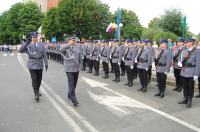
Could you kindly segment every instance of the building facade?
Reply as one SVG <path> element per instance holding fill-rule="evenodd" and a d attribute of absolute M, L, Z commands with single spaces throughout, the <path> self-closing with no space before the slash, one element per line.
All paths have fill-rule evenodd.
<path fill-rule="evenodd" d="M 48 0 L 47 7 L 47 9 L 50 9 L 57 6 L 60 0 Z"/>

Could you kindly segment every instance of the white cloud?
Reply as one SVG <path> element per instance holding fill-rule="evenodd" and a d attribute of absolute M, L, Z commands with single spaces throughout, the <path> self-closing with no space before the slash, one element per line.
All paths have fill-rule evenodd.
<path fill-rule="evenodd" d="M 5 10 L 9 10 L 9 9 L 13 4 L 23 1 L 21 0 L 0 0 L 0 13 L 4 12 Z"/>

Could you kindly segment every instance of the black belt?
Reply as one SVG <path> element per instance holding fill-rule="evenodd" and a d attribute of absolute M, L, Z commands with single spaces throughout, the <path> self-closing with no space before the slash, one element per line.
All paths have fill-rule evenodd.
<path fill-rule="evenodd" d="M 166 64 L 160 63 L 158 63 L 157 66 L 166 66 Z"/>
<path fill-rule="evenodd" d="M 105 55 L 103 55 L 103 57 L 108 57 Z"/>
<path fill-rule="evenodd" d="M 120 57 L 119 56 L 114 56 L 111 58 L 115 59 Z"/>
<path fill-rule="evenodd" d="M 42 57 L 39 58 L 29 57 L 29 59 L 42 59 Z"/>
<path fill-rule="evenodd" d="M 126 58 L 125 60 L 130 61 L 128 60 L 132 60 L 133 59 Z"/>

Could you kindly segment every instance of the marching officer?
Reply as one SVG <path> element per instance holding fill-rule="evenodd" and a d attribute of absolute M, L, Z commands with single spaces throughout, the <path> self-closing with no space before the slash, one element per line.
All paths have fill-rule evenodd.
<path fill-rule="evenodd" d="M 89 69 L 87 73 L 92 73 L 93 66 L 92 55 L 93 48 L 94 46 L 91 41 L 90 41 L 87 46 L 86 51 L 87 65 Z"/>
<path fill-rule="evenodd" d="M 95 76 L 99 76 L 99 68 L 100 62 L 99 64 L 100 58 L 101 48 L 99 43 L 98 43 L 96 40 L 95 45 L 92 52 L 92 59 L 95 72 L 94 74 Z"/>
<path fill-rule="evenodd" d="M 110 55 L 110 51 L 109 42 L 108 41 L 104 41 L 103 48 L 101 52 L 101 57 L 104 73 L 104 77 L 102 78 L 106 79 L 109 78 L 109 65 Z"/>
<path fill-rule="evenodd" d="M 112 50 L 111 57 L 113 65 L 113 69 L 115 74 L 115 79 L 111 81 L 120 82 L 120 66 L 122 58 L 122 49 L 120 45 L 119 47 L 119 40 L 115 40 L 114 43 Z"/>
<path fill-rule="evenodd" d="M 128 46 L 125 52 L 124 59 L 125 63 L 125 67 L 127 75 L 127 79 L 128 79 L 127 83 L 124 85 L 128 85 L 128 87 L 129 87 L 133 86 L 134 70 L 133 70 L 135 62 L 135 59 L 137 55 L 137 47 L 134 45 L 132 40 L 128 40 L 128 42 L 127 40 Z"/>
<path fill-rule="evenodd" d="M 194 93 L 194 81 L 197 81 L 200 73 L 200 54 L 199 50 L 196 49 L 196 47 L 194 47 L 194 44 L 195 40 L 191 38 L 186 38 L 185 42 L 186 48 L 187 49 L 183 50 L 182 57 L 184 59 L 180 61 L 183 63 L 179 63 L 178 66 L 182 67 L 181 72 L 183 88 L 183 92 L 184 98 L 182 101 L 178 102 L 178 104 L 186 104 L 187 109 L 188 108 L 192 106 L 192 100 Z"/>
<path fill-rule="evenodd" d="M 158 86 L 158 93 L 153 96 L 160 96 L 158 97 L 162 98 L 164 97 L 164 93 L 166 88 L 166 82 L 167 74 L 170 70 L 172 60 L 170 52 L 167 48 L 167 40 L 164 39 L 160 40 L 160 47 L 156 52 L 155 58 L 156 74 Z"/>
<path fill-rule="evenodd" d="M 181 67 L 178 66 L 178 63 L 180 63 L 179 60 L 181 60 L 181 55 L 184 48 L 183 45 L 184 47 L 184 39 L 180 37 L 181 38 L 178 38 L 177 42 L 177 46 L 174 52 L 173 60 L 174 70 L 174 76 L 176 80 L 176 88 L 172 90 L 179 92 L 183 91 L 182 90 L 182 85 L 180 73 L 181 73 Z"/>
<path fill-rule="evenodd" d="M 139 91 L 145 92 L 147 91 L 148 79 L 147 72 L 151 64 L 151 58 L 152 60 L 151 54 L 149 50 L 146 45 L 147 43 L 147 41 L 143 40 L 141 44 L 140 43 L 140 47 L 141 49 L 139 53 L 138 51 L 137 61 L 137 65 L 139 77 L 141 86 L 138 90 Z"/>
<path fill-rule="evenodd" d="M 79 71 L 82 61 L 81 54 L 78 47 L 76 45 L 76 41 L 74 37 L 70 37 L 72 38 L 68 38 L 67 42 L 68 43 L 61 46 L 60 51 L 65 55 L 64 58 L 64 68 L 67 75 L 68 81 L 68 99 L 70 99 L 75 107 L 79 104 L 76 97 L 75 90 L 76 88 L 79 75 Z"/>
<path fill-rule="evenodd" d="M 31 35 L 32 39 L 28 39 L 28 41 L 22 44 L 20 48 L 19 47 L 19 52 L 22 53 L 27 53 L 28 55 L 28 61 L 27 66 L 29 70 L 31 76 L 32 82 L 32 86 L 34 91 L 35 97 L 35 101 L 38 102 L 41 95 L 39 89 L 40 91 L 41 80 L 42 82 L 42 76 L 44 65 L 45 63 L 46 72 L 48 68 L 48 60 L 45 47 L 43 43 L 39 43 L 38 41 L 37 32 L 33 32 L 29 35 Z"/>

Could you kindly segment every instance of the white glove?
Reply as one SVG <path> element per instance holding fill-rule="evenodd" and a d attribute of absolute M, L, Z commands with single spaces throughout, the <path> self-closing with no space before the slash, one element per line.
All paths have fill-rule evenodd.
<path fill-rule="evenodd" d="M 84 57 L 81 58 L 84 59 Z"/>
<path fill-rule="evenodd" d="M 120 63 L 117 64 L 120 66 Z"/>
<path fill-rule="evenodd" d="M 98 59 L 95 60 L 98 61 Z"/>
<path fill-rule="evenodd" d="M 193 79 L 193 81 L 197 81 L 198 80 L 198 76 L 194 76 Z"/>
<path fill-rule="evenodd" d="M 131 70 L 132 69 L 135 67 L 131 66 Z"/>
<path fill-rule="evenodd" d="M 108 63 L 108 61 L 105 62 Z"/>
<path fill-rule="evenodd" d="M 165 75 L 167 75 L 167 72 L 164 72 Z"/>
<path fill-rule="evenodd" d="M 137 59 L 135 59 L 135 63 L 137 63 Z"/>
<path fill-rule="evenodd" d="M 145 68 L 146 71 L 150 70 L 148 69 L 150 68 Z"/>
<path fill-rule="evenodd" d="M 112 59 L 111 55 L 110 54 L 110 59 Z"/>
<path fill-rule="evenodd" d="M 124 57 L 122 59 L 124 62 Z"/>

